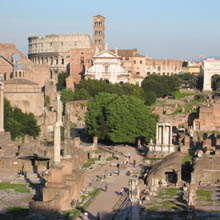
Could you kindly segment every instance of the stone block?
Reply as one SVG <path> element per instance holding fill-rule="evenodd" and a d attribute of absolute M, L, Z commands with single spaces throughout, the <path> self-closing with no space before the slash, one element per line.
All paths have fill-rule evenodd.
<path fill-rule="evenodd" d="M 57 183 L 63 183 L 63 167 L 52 167 L 51 169 L 51 173 L 48 179 L 48 182 Z"/>
<path fill-rule="evenodd" d="M 73 164 L 72 159 L 73 158 L 63 158 L 62 161 L 63 168 L 62 171 L 63 175 L 72 175 Z"/>

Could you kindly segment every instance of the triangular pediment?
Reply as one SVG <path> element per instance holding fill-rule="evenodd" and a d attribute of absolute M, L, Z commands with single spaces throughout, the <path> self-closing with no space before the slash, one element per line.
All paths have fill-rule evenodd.
<path fill-rule="evenodd" d="M 105 57 L 110 58 L 118 58 L 118 56 L 116 54 L 109 50 L 105 50 L 103 51 L 98 53 L 93 57 L 96 58 L 101 58 Z"/>

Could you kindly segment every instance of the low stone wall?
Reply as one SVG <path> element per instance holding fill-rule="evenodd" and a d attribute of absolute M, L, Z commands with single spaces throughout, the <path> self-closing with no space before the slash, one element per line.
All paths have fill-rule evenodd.
<path fill-rule="evenodd" d="M 16 158 L 0 158 L 0 168 L 5 168 L 14 169 L 18 169 L 18 162 Z"/>

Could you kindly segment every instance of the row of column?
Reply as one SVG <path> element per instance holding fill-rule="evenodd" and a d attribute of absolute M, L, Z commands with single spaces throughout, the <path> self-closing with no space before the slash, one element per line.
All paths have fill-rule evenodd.
<path fill-rule="evenodd" d="M 170 124 L 166 123 L 157 123 L 156 134 L 156 144 L 163 145 L 168 145 L 172 144 L 172 126 Z"/>
<path fill-rule="evenodd" d="M 42 56 L 35 56 L 31 58 L 32 62 L 36 64 L 42 64 L 57 65 L 65 65 L 65 61 L 63 57 L 59 57 L 55 56 L 51 57 L 50 55 L 50 57 Z"/>

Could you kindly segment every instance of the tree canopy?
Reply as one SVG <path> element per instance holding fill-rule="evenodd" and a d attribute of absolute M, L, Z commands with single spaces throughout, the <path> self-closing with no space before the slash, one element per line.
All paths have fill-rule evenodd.
<path fill-rule="evenodd" d="M 121 84 L 115 84 L 107 83 L 106 81 L 102 80 L 93 80 L 90 79 L 86 80 L 81 80 L 77 87 L 76 87 L 74 92 L 70 90 L 64 89 L 61 93 L 61 97 L 63 102 L 65 103 L 68 101 L 80 100 L 84 99 L 88 100 L 90 97 L 94 97 L 100 93 L 103 92 L 107 93 L 116 94 L 120 96 L 125 95 L 130 95 L 135 96 L 143 100 L 149 99 L 150 101 L 147 102 L 149 106 L 149 104 L 153 104 L 155 100 L 154 98 L 154 94 L 150 93 L 145 94 L 145 92 L 143 88 L 137 85 L 127 84 L 129 83 Z M 148 97 L 148 95 L 153 95 L 153 97 Z"/>
<path fill-rule="evenodd" d="M 148 142 L 151 138 L 155 139 L 155 134 L 157 117 L 153 115 L 146 105 L 145 106 L 144 101 L 134 96 L 130 96 L 124 95 L 120 96 L 116 94 L 104 93 L 99 93 L 96 97 L 89 99 L 88 106 L 88 110 L 86 114 L 86 126 L 89 134 L 92 135 L 98 136 L 99 139 L 110 142 L 115 143 L 127 143 L 134 144 L 137 138 L 145 138 Z"/>
<path fill-rule="evenodd" d="M 157 97 L 163 97 L 171 94 L 177 90 L 178 90 L 178 84 L 174 77 L 170 76 L 162 76 L 155 74 L 154 74 L 145 78 L 142 82 L 142 87 L 146 93 L 150 92 L 150 91 L 155 93 Z"/>
<path fill-rule="evenodd" d="M 59 73 L 58 76 L 58 82 L 56 86 L 57 86 L 57 91 L 61 91 L 66 88 L 66 78 L 68 77 L 68 73 L 62 72 L 63 73 Z"/>
<path fill-rule="evenodd" d="M 11 135 L 11 138 L 14 139 L 17 137 L 27 135 L 33 136 L 34 138 L 38 136 L 40 131 L 40 127 L 38 126 L 33 114 L 31 113 L 24 113 L 18 108 L 17 107 L 13 108 L 11 107 L 10 103 L 6 98 L 4 101 L 4 123 L 5 131 L 9 131 Z"/>

